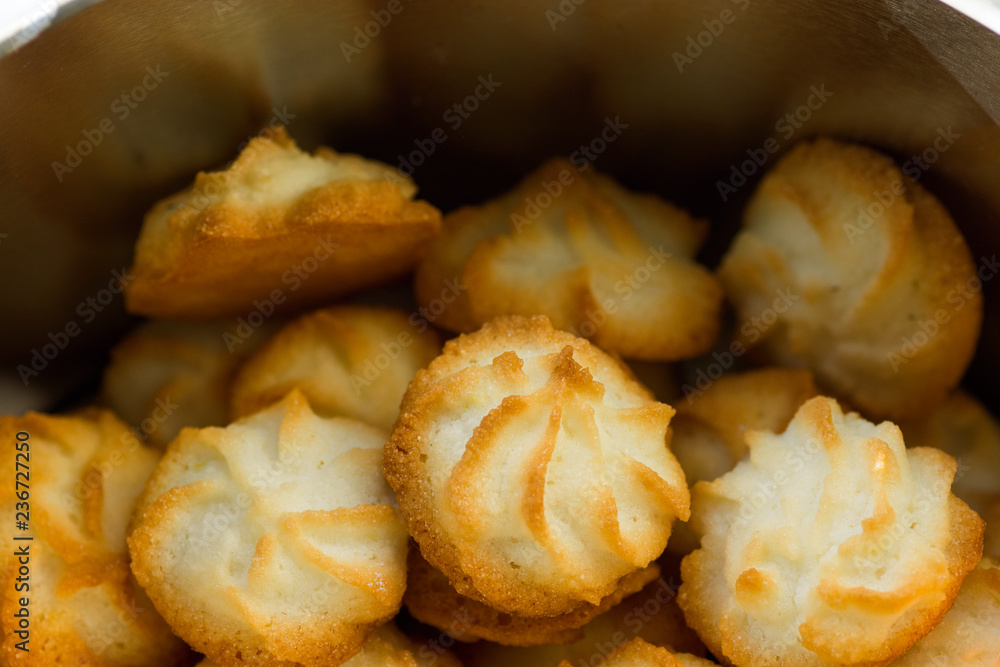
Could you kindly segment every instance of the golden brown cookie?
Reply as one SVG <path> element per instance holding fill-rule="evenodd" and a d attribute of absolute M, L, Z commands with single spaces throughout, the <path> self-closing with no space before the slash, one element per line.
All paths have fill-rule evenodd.
<path fill-rule="evenodd" d="M 128 541 L 136 577 L 178 635 L 221 665 L 339 665 L 360 651 L 371 630 L 396 615 L 405 585 L 405 559 L 408 539 L 391 491 L 379 471 L 384 431 L 350 419 L 324 419 L 315 415 L 300 392 L 294 391 L 277 404 L 224 428 L 186 429 L 169 446 L 139 502 Z"/>
<path fill-rule="evenodd" d="M 949 214 L 935 197 L 904 175 L 888 157 L 865 147 L 821 139 L 795 146 L 763 179 L 744 212 L 743 227 L 720 265 L 719 275 L 738 314 L 741 345 L 760 345 L 778 365 L 809 368 L 821 387 L 869 416 L 897 420 L 917 417 L 940 404 L 961 378 L 972 357 L 982 318 L 981 282 L 967 244 Z"/>
<path fill-rule="evenodd" d="M 228 421 L 228 400 L 232 377 L 245 356 L 267 338 L 276 327 L 274 322 L 267 322 L 255 329 L 246 329 L 245 338 L 240 336 L 239 324 L 226 320 L 196 323 L 161 320 L 154 320 L 141 325 L 111 350 L 111 360 L 104 372 L 101 393 L 102 402 L 133 426 L 138 437 L 163 449 L 185 427 L 224 426 Z"/>
<path fill-rule="evenodd" d="M 421 257 L 427 244 L 440 230 L 440 212 L 425 202 L 413 200 L 417 187 L 390 166 L 321 147 L 312 155 L 301 151 L 280 126 L 251 140 L 228 169 L 198 174 L 192 186 L 157 203 L 146 215 L 136 246 L 131 279 L 125 286 L 126 307 L 132 313 L 165 318 L 202 318 L 246 315 L 255 310 L 267 316 L 276 311 L 293 311 L 406 275 Z"/>
<path fill-rule="evenodd" d="M 983 522 L 949 490 L 957 467 L 953 458 L 934 448 L 905 448 L 899 428 L 887 421 L 876 426 L 853 413 L 843 414 L 835 400 L 818 396 L 804 403 L 781 436 L 761 431 L 748 434 L 749 457 L 716 481 L 694 485 L 691 526 L 701 537 L 701 548 L 684 558 L 678 601 L 687 619 L 714 655 L 741 667 L 760 667 L 777 664 L 798 667 L 844 664 L 883 665 L 898 657 L 937 624 L 951 605 L 965 576 L 981 558 Z"/>
<path fill-rule="evenodd" d="M 687 518 L 689 495 L 682 471 L 664 441 L 673 409 L 654 400 L 623 365 L 584 340 L 554 329 L 546 317 L 496 319 L 475 333 L 448 342 L 443 353 L 415 377 L 404 398 L 395 431 L 385 449 L 384 471 L 398 498 L 409 529 L 429 563 L 444 573 L 458 592 L 503 612 L 529 617 L 566 614 L 586 604 L 596 605 L 615 590 L 622 578 L 645 567 L 663 551 L 674 518 Z"/>
<path fill-rule="evenodd" d="M 5 483 L 0 488 L 0 506 L 8 534 L 0 566 L 2 633 L 0 663 L 7 665 L 78 665 L 92 667 L 136 667 L 189 664 L 190 651 L 173 633 L 150 603 L 130 572 L 125 530 L 132 509 L 161 453 L 143 445 L 111 411 L 92 408 L 71 416 L 52 416 L 35 413 L 0 417 L 0 439 Z"/>
<path fill-rule="evenodd" d="M 692 260 L 707 231 L 707 225 L 655 196 L 634 194 L 592 169 L 580 172 L 566 159 L 552 159 L 527 176 L 515 190 L 482 206 L 461 208 L 445 217 L 443 234 L 435 240 L 417 272 L 414 288 L 423 306 L 444 302 L 438 325 L 468 333 L 493 318 L 505 315 L 547 315 L 556 327 L 589 339 L 601 347 L 629 358 L 666 361 L 694 356 L 709 349 L 718 335 L 722 290 L 714 276 Z"/>
<path fill-rule="evenodd" d="M 233 383 L 231 402 L 231 417 L 236 418 L 258 411 L 282 397 L 293 388 L 300 389 L 318 414 L 325 416 L 348 416 L 390 430 L 398 415 L 400 402 L 410 380 L 440 352 L 441 344 L 436 333 L 420 320 L 414 320 L 401 310 L 358 306 L 335 306 L 312 312 L 288 324 L 245 362 Z"/>

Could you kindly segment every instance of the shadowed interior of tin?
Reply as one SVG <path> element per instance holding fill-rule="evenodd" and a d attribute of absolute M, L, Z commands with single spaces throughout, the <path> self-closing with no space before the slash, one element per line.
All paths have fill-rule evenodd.
<path fill-rule="evenodd" d="M 655 192 L 712 221 L 714 230 L 701 258 L 713 267 L 736 230 L 740 210 L 769 162 L 800 140 L 822 134 L 871 144 L 904 163 L 929 151 L 942 133 L 956 138 L 921 173 L 920 181 L 942 199 L 966 234 L 977 258 L 993 256 L 1000 244 L 1000 127 L 1000 37 L 938 2 L 716 0 L 695 3 L 578 1 L 445 3 L 405 0 L 265 2 L 261 0 L 171 1 L 144 4 L 107 0 L 64 20 L 0 62 L 0 201 L 4 201 L 0 245 L 0 307 L 5 323 L 2 372 L 7 375 L 71 320 L 82 329 L 37 382 L 60 390 L 100 368 L 109 342 L 131 325 L 119 297 L 87 322 L 79 307 L 129 262 L 143 213 L 154 200 L 188 183 L 195 171 L 222 165 L 262 126 L 281 121 L 306 149 L 322 143 L 412 169 L 422 197 L 446 211 L 501 193 L 548 156 L 560 154 L 585 158 L 632 189 Z M 1000 322 L 994 282 L 986 282 L 987 312 L 981 344 L 966 382 L 982 396 L 1000 365 Z M 720 181 L 736 189 L 720 197 Z"/>

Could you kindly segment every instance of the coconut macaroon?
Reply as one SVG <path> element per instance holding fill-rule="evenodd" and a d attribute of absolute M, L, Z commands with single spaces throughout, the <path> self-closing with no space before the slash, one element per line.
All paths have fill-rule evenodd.
<path fill-rule="evenodd" d="M 392 622 L 378 628 L 369 635 L 359 653 L 343 663 L 343 667 L 462 667 L 461 663 L 451 652 L 436 646 L 432 648 L 425 643 L 413 641 L 399 630 Z M 198 663 L 198 667 L 219 667 L 218 663 L 207 658 Z"/>
<path fill-rule="evenodd" d="M 671 448 L 685 472 L 689 484 L 704 480 L 712 480 L 731 470 L 747 453 L 746 434 L 752 430 L 766 430 L 779 433 L 783 431 L 798 409 L 805 401 L 819 393 L 809 372 L 805 370 L 781 368 L 765 368 L 739 373 L 725 374 L 704 389 L 687 388 L 685 399 L 676 401 L 677 413 L 671 424 Z"/>
<path fill-rule="evenodd" d="M 582 626 L 616 606 L 627 596 L 637 592 L 660 575 L 660 568 L 654 563 L 623 578 L 614 592 L 596 604 L 586 604 L 568 613 L 555 616 L 530 618 L 498 611 L 478 601 L 459 594 L 450 583 L 445 575 L 428 564 L 417 549 L 411 549 L 408 565 L 407 589 L 403 599 L 404 604 L 415 619 L 444 631 L 459 641 L 474 642 L 483 639 L 503 645 L 520 647 L 547 644 L 565 644 L 577 641 L 585 636 Z"/>
<path fill-rule="evenodd" d="M 52 416 L 35 413 L 0 417 L 3 468 L 7 482 L 0 491 L 2 515 L 14 538 L 6 540 L 2 564 L 0 607 L 3 642 L 0 651 L 0 663 L 14 665 L 77 665 L 117 667 L 189 664 L 190 652 L 153 608 L 131 575 L 125 533 L 131 510 L 159 459 L 159 452 L 145 446 L 109 411 L 92 408 L 71 416 Z"/>
<path fill-rule="evenodd" d="M 936 667 L 940 665 L 961 665 L 965 667 L 997 667 L 1000 663 L 1000 560 L 984 558 L 966 578 L 953 606 L 936 627 L 919 641 L 903 656 L 892 663 L 893 667 Z"/>
<path fill-rule="evenodd" d="M 661 577 L 580 628 L 575 639 L 567 643 L 556 643 L 527 647 L 505 646 L 488 642 L 478 642 L 464 652 L 470 655 L 467 662 L 474 667 L 554 667 L 564 661 L 574 665 L 605 665 L 608 658 L 620 647 L 637 638 L 657 647 L 667 647 L 672 651 L 681 651 L 693 656 L 705 656 L 705 647 L 686 624 L 681 611 L 676 603 L 673 580 L 668 581 Z"/>
<path fill-rule="evenodd" d="M 248 353 L 267 337 L 274 328 L 274 323 L 266 322 L 256 329 L 236 332 L 239 325 L 231 321 L 187 322 L 156 320 L 141 325 L 111 350 L 109 365 L 105 368 L 101 391 L 102 402 L 135 427 L 140 437 L 157 446 L 164 447 L 185 427 L 221 426 L 227 424 L 230 383 L 236 369 Z"/>
<path fill-rule="evenodd" d="M 236 418 L 255 412 L 279 399 L 296 387 L 307 397 L 313 409 L 322 416 L 347 416 L 390 429 L 398 415 L 399 405 L 408 384 L 418 370 L 424 367 L 440 352 L 441 344 L 437 334 L 422 320 L 414 322 L 403 311 L 395 309 L 353 306 L 335 306 L 310 313 L 289 324 L 245 362 L 233 384 L 230 413 Z"/>
<path fill-rule="evenodd" d="M 437 322 L 443 327 L 468 333 L 492 318 L 504 315 L 547 315 L 557 328 L 570 331 L 627 358 L 667 361 L 695 356 L 710 349 L 719 331 L 722 291 L 715 277 L 692 259 L 707 234 L 707 224 L 655 196 L 631 193 L 592 168 L 582 172 L 565 159 L 552 159 L 530 175 L 511 193 L 478 207 L 466 207 L 447 215 L 443 233 L 433 244 L 417 271 L 415 286 L 418 299 L 424 306 L 441 301 L 443 294 L 452 299 Z M 455 298 L 451 284 L 464 288 Z"/>
<path fill-rule="evenodd" d="M 972 357 L 982 319 L 981 283 L 965 240 L 941 202 L 903 174 L 890 159 L 868 148 L 822 139 L 798 145 L 763 178 L 744 214 L 743 228 L 720 265 L 719 275 L 743 325 L 739 327 L 745 344 L 760 344 L 779 365 L 810 368 L 821 387 L 872 417 L 898 420 L 915 417 L 939 404 L 961 378 Z"/>
<path fill-rule="evenodd" d="M 304 663 L 314 665 L 339 665 L 360 651 L 369 632 L 398 612 L 405 583 L 405 560 L 408 539 L 391 492 L 378 468 L 387 433 L 364 423 L 343 418 L 325 419 L 315 415 L 300 392 L 294 391 L 279 403 L 225 428 L 185 429 L 169 446 L 139 502 L 128 541 L 136 577 L 178 635 L 221 665 Z"/>
<path fill-rule="evenodd" d="M 674 519 L 689 517 L 689 494 L 682 471 L 664 441 L 673 409 L 655 401 L 622 364 L 582 339 L 553 329 L 547 318 L 504 317 L 446 344 L 442 354 L 416 376 L 404 398 L 397 426 L 385 448 L 384 471 L 399 500 L 408 528 L 428 562 L 446 575 L 457 592 L 503 612 L 529 617 L 564 615 L 586 604 L 596 605 L 618 588 L 623 578 L 645 567 L 663 551 Z"/>
<path fill-rule="evenodd" d="M 244 315 L 252 311 L 294 310 L 406 275 L 422 255 L 428 242 L 440 229 L 440 212 L 425 202 L 413 201 L 416 185 L 388 165 L 320 147 L 311 155 L 300 150 L 281 127 L 252 139 L 226 170 L 199 173 L 191 186 L 157 203 L 146 215 L 137 241 L 131 281 L 125 285 L 126 308 L 133 313 L 166 318 L 199 318 Z"/>
<path fill-rule="evenodd" d="M 981 519 L 949 490 L 957 467 L 954 459 L 934 448 L 905 448 L 899 429 L 888 421 L 876 426 L 851 413 L 844 415 L 835 400 L 821 396 L 805 402 L 782 435 L 752 431 L 747 437 L 751 456 L 715 482 L 698 482 L 693 490 L 691 527 L 702 537 L 701 548 L 684 558 L 678 601 L 688 621 L 713 653 L 740 667 L 772 665 L 807 666 L 834 664 L 882 665 L 899 656 L 935 626 L 951 605 L 965 576 L 980 559 L 983 525 Z"/>

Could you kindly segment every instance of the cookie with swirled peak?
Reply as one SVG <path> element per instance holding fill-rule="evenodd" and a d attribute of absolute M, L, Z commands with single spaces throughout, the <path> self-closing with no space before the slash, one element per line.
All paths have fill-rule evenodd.
<path fill-rule="evenodd" d="M 703 658 L 689 654 L 674 653 L 668 648 L 653 645 L 637 637 L 624 644 L 609 655 L 600 664 L 606 667 L 709 667 L 715 664 Z M 575 667 L 572 663 L 564 660 L 556 667 Z"/>
<path fill-rule="evenodd" d="M 941 403 L 962 376 L 971 359 L 980 330 L 982 315 L 981 285 L 969 248 L 948 212 L 935 197 L 905 175 L 888 157 L 865 147 L 821 139 L 795 146 L 763 179 L 743 214 L 743 226 L 717 271 L 743 325 L 739 327 L 745 344 L 760 345 L 779 365 L 810 368 L 822 388 L 872 417 L 900 420 L 917 417 Z"/>
<path fill-rule="evenodd" d="M 547 318 L 503 317 L 446 344 L 444 352 L 414 378 L 404 398 L 398 423 L 385 449 L 384 471 L 397 496 L 409 529 L 429 563 L 445 574 L 458 592 L 503 612 L 529 617 L 564 615 L 586 604 L 595 605 L 614 591 L 625 576 L 645 567 L 663 551 L 675 518 L 687 519 L 690 495 L 680 468 L 664 441 L 673 409 L 655 401 L 622 364 L 582 339 L 554 329 Z"/>
<path fill-rule="evenodd" d="M 655 564 L 624 577 L 615 590 L 598 604 L 587 604 L 571 612 L 555 616 L 530 618 L 502 612 L 460 594 L 453 588 L 445 575 L 432 567 L 421 557 L 417 549 L 411 549 L 408 565 L 408 582 L 403 601 L 413 618 L 444 631 L 459 641 L 472 642 L 483 639 L 509 646 L 532 646 L 551 643 L 562 644 L 579 640 L 585 635 L 581 627 L 620 603 L 625 597 L 640 590 L 659 575 L 659 567 Z"/>
<path fill-rule="evenodd" d="M 415 324 L 402 310 L 357 306 L 336 306 L 312 312 L 287 325 L 244 363 L 233 383 L 230 414 L 236 418 L 255 412 L 279 399 L 293 388 L 299 388 L 308 399 L 313 409 L 323 416 L 347 416 L 390 429 L 398 416 L 399 404 L 408 384 L 418 370 L 424 367 L 441 351 L 438 335 L 420 320 Z"/>
<path fill-rule="evenodd" d="M 905 448 L 899 429 L 891 423 L 871 424 L 854 413 L 844 414 L 834 399 L 816 396 L 801 407 L 782 435 L 758 430 L 747 435 L 750 457 L 717 480 L 694 485 L 691 526 L 701 537 L 701 548 L 684 558 L 678 601 L 689 623 L 714 654 L 742 667 L 767 666 L 884 665 L 901 655 L 940 620 L 951 605 L 965 576 L 981 558 L 983 521 L 949 490 L 957 467 L 954 459 L 935 448 Z"/>
<path fill-rule="evenodd" d="M 109 365 L 105 368 L 101 391 L 101 401 L 138 430 L 138 435 L 163 448 L 185 427 L 223 426 L 228 422 L 228 403 L 231 380 L 237 368 L 249 352 L 269 336 L 276 326 L 272 322 L 265 323 L 244 338 L 237 335 L 237 329 L 231 321 L 189 322 L 154 320 L 140 326 L 111 350 Z"/>
<path fill-rule="evenodd" d="M 326 419 L 316 416 L 300 393 L 294 390 L 279 403 L 224 428 L 186 429 L 170 444 L 139 502 L 128 541 L 135 575 L 174 630 L 192 646 L 222 665 L 339 665 L 358 652 L 371 630 L 396 615 L 405 585 L 405 559 L 408 539 L 391 491 L 378 469 L 386 433 L 362 422 L 342 418 Z"/>
<path fill-rule="evenodd" d="M 425 643 L 414 641 L 398 630 L 394 623 L 389 623 L 378 628 L 369 635 L 362 648 L 361 652 L 343 663 L 343 667 L 462 667 L 461 662 L 450 652 L 438 646 L 432 647 Z M 199 663 L 197 667 L 219 667 L 218 664 L 207 658 Z"/>
<path fill-rule="evenodd" d="M 74 415 L 54 416 L 35 413 L 0 417 L 0 444 L 6 483 L 0 490 L 0 505 L 5 524 L 16 537 L 7 541 L 0 566 L 0 612 L 3 638 L 0 662 L 5 665 L 84 665 L 90 667 L 133 667 L 189 664 L 190 652 L 155 610 L 131 574 L 125 532 L 131 512 L 161 453 L 142 444 L 124 423 L 107 410 L 92 408 Z"/>
<path fill-rule="evenodd" d="M 905 655 L 892 663 L 893 667 L 935 667 L 939 665 L 961 665 L 965 667 L 1000 667 L 1000 560 L 984 558 L 966 578 L 953 606 L 938 625 L 933 630 L 914 645 Z"/>
<path fill-rule="evenodd" d="M 496 316 L 546 314 L 557 328 L 573 332 L 627 358 L 667 361 L 694 356 L 710 349 L 718 333 L 723 292 L 715 277 L 692 259 L 707 233 L 707 224 L 653 195 L 633 194 L 591 168 L 581 172 L 566 159 L 552 159 L 526 177 L 514 191 L 482 206 L 461 208 L 445 217 L 443 234 L 435 240 L 418 269 L 415 284 L 418 300 L 426 307 L 450 296 L 437 323 L 452 330 L 469 332 Z M 462 288 L 455 298 L 451 284 Z"/>
<path fill-rule="evenodd" d="M 167 318 L 201 318 L 246 315 L 251 312 L 291 311 L 406 275 L 421 257 L 428 242 L 440 229 L 440 211 L 422 201 L 414 201 L 416 186 L 388 165 L 321 147 L 311 155 L 300 150 L 281 126 L 252 139 L 227 169 L 199 173 L 191 186 L 158 202 L 145 216 L 136 246 L 130 281 L 125 284 L 125 304 L 130 313 Z"/>

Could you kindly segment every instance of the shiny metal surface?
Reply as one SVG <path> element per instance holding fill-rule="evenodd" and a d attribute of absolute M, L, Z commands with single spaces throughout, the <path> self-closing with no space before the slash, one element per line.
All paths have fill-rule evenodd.
<path fill-rule="evenodd" d="M 108 341 L 129 325 L 119 296 L 105 289 L 129 260 L 143 212 L 154 200 L 188 181 L 195 170 L 223 164 L 260 127 L 278 118 L 305 147 L 321 142 L 400 164 L 440 126 L 447 138 L 419 156 L 414 176 L 425 197 L 445 209 L 499 192 L 542 159 L 556 153 L 573 154 L 613 124 L 619 131 L 592 160 L 634 188 L 657 191 L 717 223 L 707 260 L 712 261 L 726 244 L 741 206 L 762 168 L 747 169 L 749 181 L 723 202 L 718 185 L 772 140 L 780 150 L 818 133 L 871 143 L 905 162 L 953 137 L 920 177 L 949 206 L 979 256 L 998 252 L 1000 238 L 1000 35 L 938 1 L 705 0 L 701 2 L 576 0 L 437 2 L 405 0 L 342 1 L 168 0 L 152 3 L 107 0 L 69 3 L 53 26 L 0 61 L 0 312 L 3 318 L 2 373 L 8 376 L 73 323 L 80 329 L 32 383 L 57 390 L 99 363 Z M 981 382 L 999 369 L 997 286 L 987 282 L 987 326 L 971 382 Z"/>

